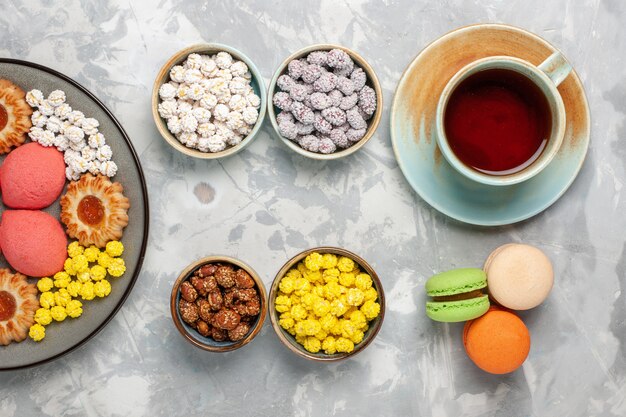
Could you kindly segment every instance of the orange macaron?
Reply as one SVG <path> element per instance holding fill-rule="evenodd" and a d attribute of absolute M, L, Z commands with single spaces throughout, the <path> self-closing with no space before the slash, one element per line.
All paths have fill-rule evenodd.
<path fill-rule="evenodd" d="M 530 334 L 526 326 L 520 318 L 512 312 L 492 306 L 487 313 L 476 319 L 466 322 L 463 333 L 463 341 L 466 352 L 472 361 L 481 369 L 492 374 L 504 374 L 512 372 L 519 368 L 527 358 L 530 348 Z"/>

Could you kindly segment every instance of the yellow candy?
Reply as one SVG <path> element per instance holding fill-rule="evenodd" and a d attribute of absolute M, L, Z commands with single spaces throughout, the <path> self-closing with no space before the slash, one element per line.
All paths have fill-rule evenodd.
<path fill-rule="evenodd" d="M 371 288 L 373 283 L 371 277 L 367 274 L 360 274 L 356 276 L 355 281 L 355 286 L 359 289 L 363 291 L 367 290 L 367 289 Z"/>
<path fill-rule="evenodd" d="M 103 267 L 107 269 L 112 259 L 108 254 L 107 252 L 101 252 L 98 256 L 98 264 Z"/>
<path fill-rule="evenodd" d="M 73 260 L 73 267 L 77 274 L 78 273 L 88 271 L 89 267 L 89 263 L 85 255 L 80 254 L 72 258 Z"/>
<path fill-rule="evenodd" d="M 324 281 L 327 283 L 335 282 L 335 283 L 339 281 L 339 279 L 340 271 L 336 268 L 330 268 L 332 269 L 328 269 L 324 270 L 322 276 Z"/>
<path fill-rule="evenodd" d="M 45 337 L 45 328 L 40 324 L 36 323 L 31 326 L 29 330 L 29 337 L 36 342 L 38 342 L 44 339 Z"/>
<path fill-rule="evenodd" d="M 361 327 L 365 324 L 367 323 L 367 319 L 364 313 L 359 310 L 355 310 L 357 311 L 352 312 L 349 317 L 350 321 L 356 325 L 357 327 Z"/>
<path fill-rule="evenodd" d="M 295 324 L 295 320 L 294 322 L 293 318 L 288 317 L 286 318 L 280 318 L 279 320 L 279 324 L 282 328 L 286 330 L 291 329 Z"/>
<path fill-rule="evenodd" d="M 301 298 L 301 304 L 308 310 L 312 310 L 314 304 L 319 298 L 315 295 L 310 292 L 306 292 Z"/>
<path fill-rule="evenodd" d="M 322 274 L 319 270 L 317 271 L 309 271 L 303 276 L 311 283 L 315 283 L 324 281 L 323 280 Z"/>
<path fill-rule="evenodd" d="M 354 344 L 351 340 L 341 337 L 336 340 L 335 345 L 337 352 L 342 353 L 349 353 L 353 351 L 354 349 Z"/>
<path fill-rule="evenodd" d="M 340 297 L 342 293 L 342 287 L 336 282 L 330 282 L 324 286 L 324 294 L 326 299 L 331 300 L 335 299 Z"/>
<path fill-rule="evenodd" d="M 348 305 L 353 306 L 360 306 L 364 301 L 364 292 L 357 288 L 350 288 L 347 292 L 346 297 L 346 301 Z"/>
<path fill-rule="evenodd" d="M 54 275 L 54 283 L 55 287 L 60 288 L 65 288 L 69 283 L 71 279 L 68 273 L 61 271 L 63 272 L 59 272 Z"/>
<path fill-rule="evenodd" d="M 78 300 L 71 300 L 65 307 L 67 315 L 72 318 L 76 318 L 82 315 L 83 310 L 82 307 L 82 303 Z"/>
<path fill-rule="evenodd" d="M 76 270 L 74 268 L 73 258 L 67 258 L 64 263 L 64 270 L 67 274 L 71 275 L 75 275 L 76 274 Z"/>
<path fill-rule="evenodd" d="M 318 320 L 314 320 L 308 319 L 304 321 L 304 333 L 308 336 L 312 336 L 318 333 L 322 330 L 321 325 Z"/>
<path fill-rule="evenodd" d="M 50 310 L 52 318 L 56 321 L 64 321 L 67 316 L 66 310 L 64 307 L 60 306 L 55 306 L 50 309 Z"/>
<path fill-rule="evenodd" d="M 299 271 L 297 269 L 293 269 L 293 268 L 289 270 L 285 276 L 285 277 L 289 277 L 295 279 L 304 277 L 303 276 L 303 274 Z"/>
<path fill-rule="evenodd" d="M 90 278 L 95 281 L 99 281 L 105 278 L 107 274 L 107 270 L 103 267 L 99 265 L 94 265 L 90 270 L 89 275 L 90 273 Z"/>
<path fill-rule="evenodd" d="M 321 347 L 321 341 L 314 337 L 307 337 L 304 342 L 303 347 L 308 351 L 312 353 L 316 353 L 320 351 Z"/>
<path fill-rule="evenodd" d="M 348 320 L 340 320 L 341 324 L 341 326 L 342 336 L 346 338 L 350 338 L 354 336 L 354 335 L 358 330 L 357 326 L 352 322 Z"/>
<path fill-rule="evenodd" d="M 82 289 L 81 287 L 80 295 L 83 300 L 87 300 L 87 301 L 95 299 L 94 286 L 93 282 L 89 281 L 82 284 Z"/>
<path fill-rule="evenodd" d="M 52 321 L 52 317 L 49 309 L 43 308 L 39 308 L 35 313 L 35 315 L 34 320 L 38 323 L 43 326 L 45 326 L 51 323 Z"/>
<path fill-rule="evenodd" d="M 96 262 L 98 259 L 99 254 L 101 253 L 99 249 L 95 246 L 89 246 L 91 247 L 85 249 L 83 254 L 84 254 L 88 261 L 89 262 Z"/>
<path fill-rule="evenodd" d="M 57 306 L 65 307 L 69 301 L 71 301 L 72 297 L 69 293 L 65 288 L 63 288 L 58 291 L 54 293 L 55 303 L 56 307 Z"/>
<path fill-rule="evenodd" d="M 106 252 L 112 257 L 117 257 L 121 256 L 124 250 L 124 247 L 122 243 L 118 241 L 111 241 L 106 244 Z"/>
<path fill-rule="evenodd" d="M 348 311 L 349 307 L 344 297 L 341 297 L 341 298 L 333 300 L 331 303 L 331 312 L 334 316 L 339 317 L 346 313 Z"/>
<path fill-rule="evenodd" d="M 275 302 L 275 309 L 280 313 L 282 313 L 290 310 L 291 306 L 291 302 L 290 298 L 285 295 L 280 295 L 276 297 Z"/>
<path fill-rule="evenodd" d="M 82 271 L 84 272 L 79 272 L 76 276 L 78 282 L 83 283 L 90 281 L 91 281 L 91 275 L 89 271 Z"/>
<path fill-rule="evenodd" d="M 40 279 L 37 283 L 37 287 L 42 294 L 44 292 L 49 291 L 54 287 L 54 283 L 52 279 L 48 277 L 45 277 Z"/>
<path fill-rule="evenodd" d="M 55 304 L 54 294 L 53 293 L 48 291 L 41 294 L 40 297 L 39 302 L 41 307 L 48 309 L 54 306 Z"/>
<path fill-rule="evenodd" d="M 328 314 L 323 317 L 320 318 L 319 321 L 324 331 L 328 332 L 334 327 L 337 325 L 338 321 L 337 317 L 334 316 L 330 314 Z"/>
<path fill-rule="evenodd" d="M 281 279 L 281 280 L 279 284 L 279 288 L 282 293 L 287 294 L 291 294 L 294 290 L 295 278 L 292 276 L 286 276 Z"/>
<path fill-rule="evenodd" d="M 367 301 L 369 300 L 374 301 L 379 297 L 375 288 L 372 287 L 367 289 L 364 292 L 364 300 Z"/>
<path fill-rule="evenodd" d="M 333 268 L 337 265 L 338 261 L 337 256 L 333 254 L 323 254 L 322 257 L 322 268 L 324 269 L 328 269 Z"/>
<path fill-rule="evenodd" d="M 94 284 L 94 293 L 99 297 L 105 297 L 109 295 L 111 291 L 111 284 L 106 280 L 104 279 L 99 281 Z"/>
<path fill-rule="evenodd" d="M 355 276 L 353 273 L 349 272 L 341 272 L 339 276 L 339 282 L 342 286 L 347 287 L 354 285 L 355 280 Z"/>
<path fill-rule="evenodd" d="M 73 297 L 77 297 L 80 293 L 82 286 L 81 282 L 74 280 L 72 280 L 68 285 L 66 288 L 67 292 Z"/>
<path fill-rule="evenodd" d="M 304 263 L 307 269 L 308 269 L 312 271 L 316 271 L 320 269 L 322 267 L 323 259 L 322 255 L 316 252 L 310 254 L 305 258 Z"/>
<path fill-rule="evenodd" d="M 69 258 L 73 258 L 84 253 L 85 248 L 75 241 L 69 244 L 67 250 Z"/>
<path fill-rule="evenodd" d="M 296 295 L 301 296 L 307 292 L 309 292 L 311 287 L 309 281 L 304 278 L 299 278 L 295 280 L 294 285 L 294 291 Z"/>
<path fill-rule="evenodd" d="M 351 272 L 355 267 L 354 261 L 351 259 L 346 257 L 342 257 L 338 260 L 337 267 L 341 272 Z"/>
<path fill-rule="evenodd" d="M 323 340 L 321 348 L 323 349 L 326 354 L 332 355 L 332 354 L 336 353 L 336 349 L 335 344 L 336 344 L 335 339 L 333 336 L 328 336 Z"/>
<path fill-rule="evenodd" d="M 295 319 L 296 320 L 304 320 L 307 316 L 307 312 L 305 308 L 301 305 L 297 304 L 292 306 L 291 311 L 291 317 Z"/>
<path fill-rule="evenodd" d="M 294 330 L 297 336 L 306 336 L 305 327 L 304 321 L 296 321 L 293 327 Z"/>
<path fill-rule="evenodd" d="M 125 263 L 123 259 L 119 258 L 112 258 L 107 269 L 108 273 L 112 276 L 115 277 L 119 277 L 123 275 L 125 273 L 126 269 Z"/>
<path fill-rule="evenodd" d="M 378 316 L 380 311 L 380 305 L 374 301 L 368 300 L 362 305 L 360 310 L 365 316 L 368 320 L 372 320 Z"/>
<path fill-rule="evenodd" d="M 330 310 L 331 306 L 329 301 L 323 299 L 319 299 L 319 296 L 318 298 L 313 305 L 313 311 L 316 316 L 321 317 L 322 317 L 328 314 Z"/>
<path fill-rule="evenodd" d="M 350 339 L 355 345 L 359 343 L 363 340 L 364 336 L 364 332 L 359 330 L 357 331 L 356 331 Z"/>
<path fill-rule="evenodd" d="M 296 267 L 297 271 L 300 272 L 301 276 L 304 276 L 314 271 L 309 270 L 304 263 L 305 262 L 300 262 Z"/>

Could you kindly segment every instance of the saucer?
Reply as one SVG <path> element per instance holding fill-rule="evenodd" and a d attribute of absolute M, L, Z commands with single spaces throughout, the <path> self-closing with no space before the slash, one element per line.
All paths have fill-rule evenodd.
<path fill-rule="evenodd" d="M 470 62 L 489 56 L 504 55 L 517 57 L 538 65 L 557 50 L 542 38 L 519 28 L 498 24 L 481 24 L 461 28 L 446 34 L 429 45 L 415 58 L 404 72 L 398 85 L 391 109 L 391 138 L 397 161 L 408 182 L 423 200 L 439 211 L 459 221 L 477 225 L 493 226 L 510 224 L 527 219 L 543 211 L 560 198 L 573 182 L 582 166 L 588 149 L 590 133 L 590 119 L 588 105 L 583 86 L 574 70 L 558 88 L 564 102 L 566 114 L 566 127 L 563 143 L 550 165 L 534 177 L 524 182 L 509 186 L 489 186 L 472 181 L 463 176 L 447 163 L 436 144 L 435 114 L 440 94 L 452 76 Z"/>

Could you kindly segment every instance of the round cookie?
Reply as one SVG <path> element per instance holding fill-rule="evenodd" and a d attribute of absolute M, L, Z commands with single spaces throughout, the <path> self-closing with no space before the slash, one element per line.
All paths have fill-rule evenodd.
<path fill-rule="evenodd" d="M 62 153 L 52 147 L 43 147 L 37 143 L 31 142 L 13 150 L 6 158 L 0 170 L 0 184 L 2 184 L 2 200 L 9 207 L 19 209 L 30 209 L 34 210 L 47 207 L 57 199 L 62 191 L 65 183 L 65 165 Z"/>
<path fill-rule="evenodd" d="M 481 369 L 492 374 L 504 374 L 512 372 L 519 368 L 527 358 L 530 348 L 530 333 L 522 320 L 513 313 L 492 306 L 486 314 L 465 324 L 463 334 L 463 342 L 466 352 L 472 361 Z"/>
<path fill-rule="evenodd" d="M 553 285 L 554 277 L 553 269 L 550 260 L 542 251 L 535 247 L 523 244 L 507 244 L 496 249 L 489 257 L 484 267 L 487 277 L 489 293 L 493 300 L 505 307 L 515 310 L 526 310 L 536 307 L 546 299 Z"/>
<path fill-rule="evenodd" d="M 45 212 L 25 210 L 6 210 L 2 215 L 2 222 L 0 228 L 0 243 L 5 259 L 15 270 L 27 276 L 36 277 L 50 276 L 62 270 L 67 256 L 67 238 L 59 221 Z"/>

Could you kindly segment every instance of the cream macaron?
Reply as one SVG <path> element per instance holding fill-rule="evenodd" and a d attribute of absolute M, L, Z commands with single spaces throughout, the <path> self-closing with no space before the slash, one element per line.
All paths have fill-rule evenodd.
<path fill-rule="evenodd" d="M 488 257 L 483 268 L 486 273 L 489 293 L 493 300 L 507 308 L 515 310 L 528 310 L 541 304 L 548 296 L 553 286 L 554 276 L 552 265 L 548 257 L 538 248 L 524 244 L 509 243 L 495 249 Z"/>

